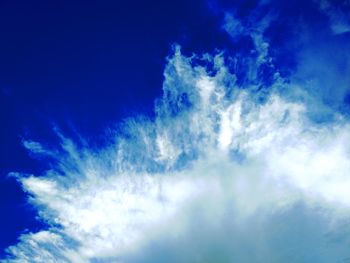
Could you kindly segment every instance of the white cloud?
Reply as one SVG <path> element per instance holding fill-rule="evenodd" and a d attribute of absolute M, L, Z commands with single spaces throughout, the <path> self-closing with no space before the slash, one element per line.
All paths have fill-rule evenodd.
<path fill-rule="evenodd" d="M 256 87 L 248 87 L 244 90 L 236 85 L 236 77 L 225 67 L 221 54 L 214 57 L 207 56 L 218 72 L 213 76 L 208 74 L 205 68 L 192 65 L 191 59 L 183 56 L 178 48 L 165 69 L 164 98 L 156 105 L 157 118 L 154 122 L 130 120 L 127 130 L 128 136 L 116 135 L 115 144 L 99 151 L 79 148 L 71 141 L 62 136 L 62 151 L 57 151 L 57 165 L 44 176 L 18 177 L 24 188 L 31 196 L 31 201 L 38 209 L 43 220 L 48 223 L 48 228 L 37 233 L 23 234 L 18 244 L 8 249 L 10 256 L 3 262 L 214 262 L 236 261 L 241 262 L 286 262 L 292 258 L 296 262 L 303 262 L 310 256 L 302 254 L 308 249 L 315 262 L 328 262 L 335 257 L 340 260 L 348 255 L 349 238 L 335 244 L 327 237 L 338 232 L 348 214 L 350 182 L 347 178 L 350 164 L 349 123 L 342 117 L 334 113 L 336 121 L 330 121 L 323 124 L 314 124 L 308 117 L 308 105 L 291 99 L 279 92 L 280 81 L 271 87 L 271 91 L 261 103 L 254 91 Z M 27 148 L 44 154 L 46 150 L 34 143 L 26 143 Z M 314 240 L 319 247 L 322 258 L 317 258 L 312 242 L 307 240 Z M 311 229 L 303 229 L 304 224 L 309 224 Z"/>

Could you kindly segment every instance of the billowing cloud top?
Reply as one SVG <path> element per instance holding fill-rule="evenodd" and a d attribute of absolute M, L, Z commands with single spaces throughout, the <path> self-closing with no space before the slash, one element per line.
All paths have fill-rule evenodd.
<path fill-rule="evenodd" d="M 301 63 L 292 75 L 286 76 L 274 64 L 273 50 L 266 36 L 267 31 L 279 15 L 269 13 L 261 17 L 258 8 L 245 19 L 226 12 L 224 28 L 235 42 L 248 37 L 252 44 L 248 53 L 240 53 L 234 56 L 219 52 L 212 54 L 185 56 L 176 45 L 164 71 L 163 97 L 156 102 L 155 119 L 141 118 L 129 119 L 122 129 L 117 130 L 111 144 L 101 149 L 92 149 L 85 144 L 75 142 L 56 131 L 62 142 L 59 149 L 48 149 L 37 142 L 25 141 L 24 146 L 34 154 L 45 155 L 54 160 L 52 168 L 40 176 L 15 174 L 39 212 L 42 220 L 47 223 L 47 228 L 39 232 L 22 234 L 18 244 L 8 248 L 8 257 L 2 262 L 267 262 L 347 262 L 350 258 L 350 236 L 348 223 L 350 216 L 350 121 L 337 105 L 330 103 L 317 93 L 322 87 L 311 87 L 304 66 L 320 59 L 310 60 L 312 52 L 307 48 L 300 53 Z M 316 5 L 330 20 L 333 35 L 347 33 L 346 24 L 340 26 L 333 16 L 335 10 L 326 0 Z M 258 7 L 264 10 L 266 0 Z M 340 87 L 343 96 L 347 89 Z"/>

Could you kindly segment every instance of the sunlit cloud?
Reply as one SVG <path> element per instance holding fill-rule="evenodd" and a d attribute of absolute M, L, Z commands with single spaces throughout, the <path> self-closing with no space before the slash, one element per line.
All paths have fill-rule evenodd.
<path fill-rule="evenodd" d="M 322 104 L 318 97 L 299 82 L 292 82 L 281 76 L 273 64 L 268 41 L 263 35 L 275 16 L 269 15 L 257 20 L 255 26 L 247 27 L 244 22 L 228 14 L 225 19 L 224 29 L 235 39 L 247 34 L 254 42 L 254 50 L 244 58 L 227 57 L 223 52 L 188 57 L 182 54 L 180 46 L 175 46 L 164 71 L 163 96 L 155 103 L 156 119 L 131 118 L 115 134 L 109 145 L 101 149 L 93 149 L 86 145 L 82 146 L 66 137 L 56 129 L 62 144 L 55 150 L 47 149 L 40 143 L 28 140 L 22 143 L 33 154 L 46 155 L 54 160 L 51 168 L 43 175 L 13 174 L 28 194 L 31 203 L 38 209 L 40 217 L 48 226 L 44 231 L 23 234 L 18 244 L 8 248 L 8 257 L 4 262 L 335 262 L 349 258 L 350 236 L 348 232 L 350 197 L 350 179 L 348 175 L 350 168 L 350 124 L 346 116 L 329 105 Z M 243 83 L 228 63 L 236 60 L 246 70 Z M 272 83 L 266 84 L 260 73 L 265 66 L 272 70 Z M 315 104 L 325 109 L 316 113 L 322 122 L 315 121 Z M 261 89 L 262 85 L 268 85 L 268 89 Z"/>

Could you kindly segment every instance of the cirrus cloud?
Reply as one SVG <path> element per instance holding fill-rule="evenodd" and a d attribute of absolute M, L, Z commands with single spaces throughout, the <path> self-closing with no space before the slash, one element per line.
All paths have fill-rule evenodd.
<path fill-rule="evenodd" d="M 62 142 L 56 150 L 47 149 L 38 142 L 25 141 L 24 146 L 34 155 L 43 155 L 54 159 L 51 168 L 42 176 L 13 174 L 22 185 L 47 228 L 36 233 L 26 233 L 21 236 L 18 244 L 7 249 L 8 255 L 2 262 L 260 262 L 346 262 L 350 256 L 348 249 L 350 243 L 349 224 L 350 150 L 350 123 L 347 116 L 324 104 L 299 82 L 295 83 L 281 76 L 274 66 L 264 34 L 271 20 L 266 17 L 254 28 L 245 28 L 241 22 L 232 16 L 227 16 L 225 29 L 235 38 L 247 33 L 254 43 L 252 52 L 244 58 L 236 57 L 227 58 L 224 53 L 184 56 L 177 45 L 168 60 L 164 74 L 163 97 L 155 103 L 156 119 L 139 118 L 129 119 L 121 130 L 116 131 L 111 144 L 101 149 L 94 149 L 78 144 L 56 131 Z M 261 71 L 267 67 L 273 71 L 271 83 L 265 84 Z M 244 82 L 240 81 L 232 63 L 244 67 Z M 319 105 L 324 110 L 315 112 L 314 105 Z M 268 89 L 262 89 L 261 84 L 268 85 Z"/>

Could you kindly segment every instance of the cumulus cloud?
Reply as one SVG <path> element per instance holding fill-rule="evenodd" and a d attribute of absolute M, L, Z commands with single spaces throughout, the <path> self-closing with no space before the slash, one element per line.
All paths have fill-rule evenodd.
<path fill-rule="evenodd" d="M 130 119 L 116 132 L 112 144 L 99 150 L 77 144 L 56 130 L 61 140 L 60 147 L 53 151 L 34 141 L 25 141 L 24 146 L 35 154 L 46 155 L 55 159 L 50 170 L 41 176 L 14 174 L 28 194 L 31 203 L 38 208 L 40 218 L 48 225 L 44 231 L 23 234 L 17 245 L 7 248 L 8 256 L 2 262 L 251 262 L 346 262 L 350 257 L 349 208 L 350 124 L 346 116 L 326 105 L 321 105 L 325 110 L 317 113 L 324 122 L 315 122 L 314 95 L 303 88 L 300 83 L 293 83 L 280 76 L 277 69 L 272 71 L 272 79 L 267 89 L 260 89 L 265 77 L 258 73 L 265 67 L 274 68 L 264 33 L 271 20 L 264 17 L 256 28 L 249 28 L 232 16 L 227 16 L 225 29 L 235 38 L 240 34 L 247 34 L 254 42 L 254 50 L 242 62 L 235 58 L 227 59 L 224 54 L 184 56 L 179 47 L 175 47 L 173 55 L 169 57 L 164 74 L 163 97 L 155 103 L 156 118 L 152 120 L 146 118 Z M 232 67 L 232 61 L 240 62 L 245 71 L 244 82 L 240 81 L 236 69 Z"/>

